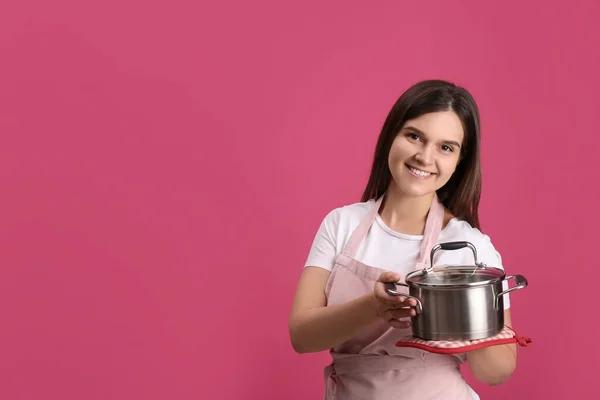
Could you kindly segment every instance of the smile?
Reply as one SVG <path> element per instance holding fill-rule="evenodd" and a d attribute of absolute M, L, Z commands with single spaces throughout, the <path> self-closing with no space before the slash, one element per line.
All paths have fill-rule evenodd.
<path fill-rule="evenodd" d="M 418 177 L 425 178 L 430 176 L 433 174 L 430 172 L 428 172 L 417 169 L 410 166 L 407 166 L 410 173 Z"/>

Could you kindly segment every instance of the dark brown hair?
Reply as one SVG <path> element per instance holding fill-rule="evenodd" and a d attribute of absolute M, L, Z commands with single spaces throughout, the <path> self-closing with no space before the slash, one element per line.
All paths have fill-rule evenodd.
<path fill-rule="evenodd" d="M 428 113 L 443 111 L 454 111 L 460 119 L 465 133 L 461 153 L 461 159 L 454 173 L 447 183 L 436 192 L 443 205 L 456 217 L 466 221 L 475 228 L 480 228 L 478 212 L 482 184 L 480 158 L 480 122 L 478 106 L 470 93 L 465 89 L 443 80 L 426 80 L 417 83 L 404 92 L 391 109 L 384 123 L 377 142 L 370 176 L 361 201 L 366 201 L 383 196 L 392 179 L 388 163 L 388 158 L 392 143 L 406 122 Z"/>

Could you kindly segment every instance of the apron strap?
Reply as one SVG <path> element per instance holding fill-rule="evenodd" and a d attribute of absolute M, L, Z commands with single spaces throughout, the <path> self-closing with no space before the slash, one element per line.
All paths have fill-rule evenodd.
<path fill-rule="evenodd" d="M 346 245 L 343 250 L 343 254 L 353 258 L 356 252 L 357 252 L 358 248 L 364 237 L 365 237 L 377 215 L 383 199 L 382 195 L 373 205 L 366 216 L 363 218 L 357 228 L 355 229 Z"/>
<path fill-rule="evenodd" d="M 437 243 L 443 224 L 445 213 L 445 208 L 439 200 L 436 193 L 435 195 L 427 218 L 424 235 L 421 245 L 419 260 L 415 269 L 422 269 L 428 266 L 430 262 L 430 253 L 432 249 Z"/>

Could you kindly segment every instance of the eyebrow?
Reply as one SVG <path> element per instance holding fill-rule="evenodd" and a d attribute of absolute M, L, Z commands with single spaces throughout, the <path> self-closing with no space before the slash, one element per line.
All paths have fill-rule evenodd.
<path fill-rule="evenodd" d="M 412 131 L 419 134 L 426 136 L 425 132 L 422 131 L 416 128 L 411 126 L 408 126 L 403 129 L 407 130 Z M 456 141 L 444 140 L 443 142 L 444 144 L 453 145 L 459 148 L 462 146 L 457 142 Z"/>

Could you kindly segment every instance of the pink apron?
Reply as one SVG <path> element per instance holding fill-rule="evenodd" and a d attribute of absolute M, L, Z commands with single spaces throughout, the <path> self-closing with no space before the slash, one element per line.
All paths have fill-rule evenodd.
<path fill-rule="evenodd" d="M 400 337 L 411 333 L 410 329 L 395 329 L 382 320 L 359 335 L 331 349 L 332 363 L 325 368 L 325 399 L 416 400 L 442 399 L 447 400 L 472 400 L 473 396 L 459 369 L 461 361 L 458 357 L 451 355 L 440 355 L 413 348 L 399 348 L 394 345 Z M 338 255 L 326 286 L 327 305 L 333 305 L 346 303 L 368 292 L 372 292 L 379 275 L 386 270 L 366 265 L 353 258 L 360 244 L 377 216 L 383 197 L 374 203 L 372 208 L 352 234 L 342 253 Z M 444 218 L 444 207 L 435 196 L 427 219 L 417 269 L 421 269 L 427 266 L 430 251 L 437 242 Z M 403 286 L 398 286 L 398 290 L 402 290 Z"/>

